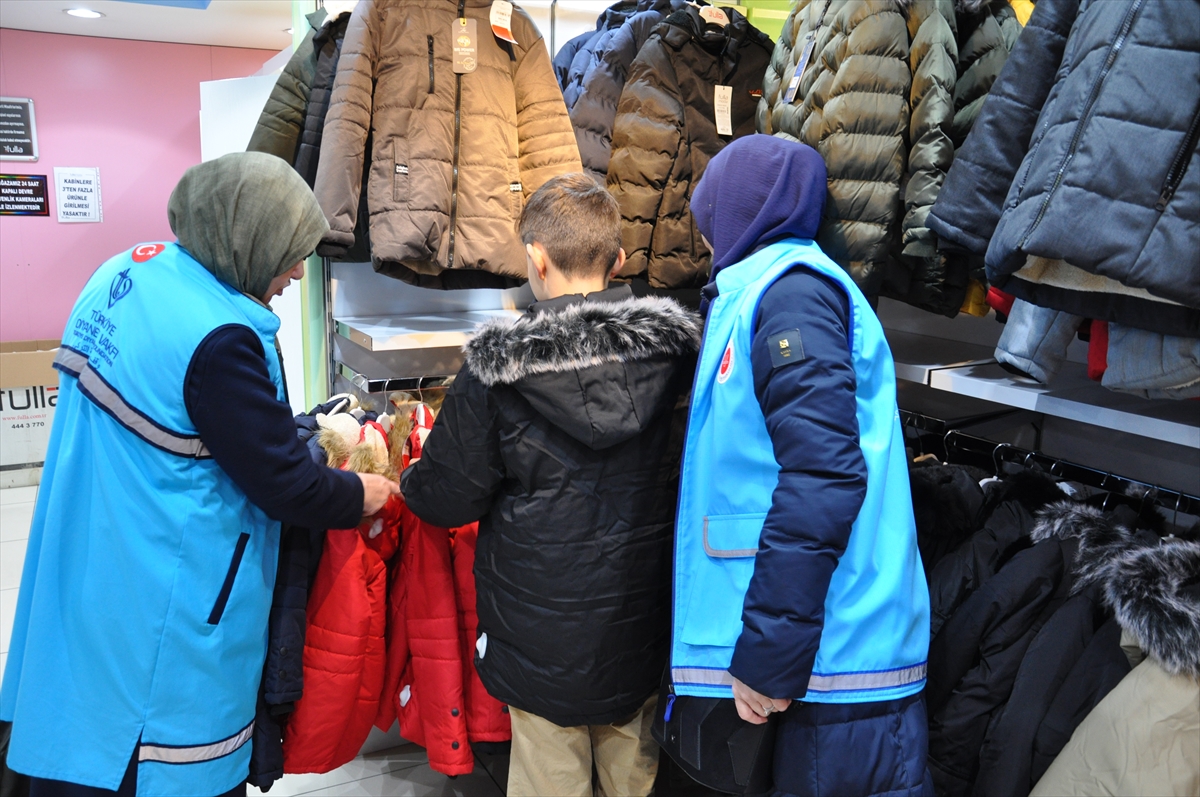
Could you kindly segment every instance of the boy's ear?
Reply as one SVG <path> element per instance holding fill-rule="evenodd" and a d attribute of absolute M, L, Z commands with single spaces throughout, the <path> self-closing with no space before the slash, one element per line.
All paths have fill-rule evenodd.
<path fill-rule="evenodd" d="M 526 252 L 534 266 L 540 280 L 545 281 L 547 277 L 547 269 L 550 261 L 544 246 L 535 241 L 526 245 Z"/>
<path fill-rule="evenodd" d="M 617 277 L 626 262 L 626 254 L 623 248 L 619 249 L 613 268 L 610 271 L 608 277 L 611 279 Z"/>

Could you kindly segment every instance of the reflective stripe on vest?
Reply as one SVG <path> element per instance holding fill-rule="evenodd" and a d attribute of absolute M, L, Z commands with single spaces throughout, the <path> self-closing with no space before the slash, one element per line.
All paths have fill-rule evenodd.
<path fill-rule="evenodd" d="M 80 391 L 95 405 L 106 412 L 131 433 L 148 443 L 167 452 L 195 459 L 210 458 L 210 453 L 198 436 L 184 435 L 166 429 L 132 406 L 98 373 L 91 367 L 87 355 L 63 345 L 54 361 L 54 367 L 63 372 L 78 379 Z"/>
<path fill-rule="evenodd" d="M 846 673 L 831 675 L 811 674 L 807 692 L 832 692 L 890 688 L 917 684 L 926 678 L 927 665 L 919 665 L 876 672 Z M 678 667 L 671 670 L 673 683 L 712 686 L 733 686 L 733 677 L 727 670 L 695 667 Z"/>
<path fill-rule="evenodd" d="M 210 744 L 191 746 L 176 746 L 145 744 L 139 745 L 139 762 L 152 762 L 172 764 L 188 764 L 209 761 L 224 757 L 238 750 L 251 739 L 255 723 L 251 721 L 247 726 L 233 736 Z"/>

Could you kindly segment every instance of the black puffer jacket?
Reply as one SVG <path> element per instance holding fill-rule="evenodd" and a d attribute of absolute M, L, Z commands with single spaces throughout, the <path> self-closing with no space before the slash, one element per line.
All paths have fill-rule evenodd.
<path fill-rule="evenodd" d="M 606 184 L 619 203 L 623 219 L 622 242 L 628 258 L 621 276 L 646 275 L 653 288 L 701 287 L 707 281 L 711 259 L 692 218 L 689 200 L 709 161 L 730 141 L 755 132 L 755 114 L 764 74 L 771 56 L 771 40 L 733 9 L 723 9 L 731 21 L 724 27 L 703 21 L 697 9 L 689 7 L 671 14 L 648 40 L 633 63 L 620 102 L 613 132 L 613 152 Z M 714 109 L 716 86 L 732 87 L 729 135 L 719 135 Z"/>
<path fill-rule="evenodd" d="M 475 567 L 480 637 L 475 665 L 486 688 L 495 698 L 563 726 L 610 723 L 634 713 L 658 687 L 666 661 L 669 632 L 671 541 L 686 401 L 700 336 L 699 320 L 668 299 L 634 299 L 628 286 L 593 294 L 538 303 L 516 323 L 494 322 L 483 326 L 467 346 L 466 361 L 426 442 L 423 458 L 403 473 L 402 488 L 410 509 L 425 521 L 450 527 L 481 520 Z"/>
<path fill-rule="evenodd" d="M 929 765 L 939 796 L 960 797 L 971 793 L 979 764 L 979 753 L 994 713 L 1006 703 L 1026 652 L 1038 632 L 1068 598 L 1072 586 L 1071 573 L 1079 542 L 1067 526 L 1039 526 L 1034 532 L 1035 546 L 1021 551 L 965 600 L 931 643 L 927 692 L 929 716 Z"/>
<path fill-rule="evenodd" d="M 349 11 L 327 20 L 315 34 L 312 41 L 315 59 L 312 80 L 294 164 L 297 171 L 312 188 L 315 182 L 322 134 L 331 94 L 337 65 L 350 16 Z"/>
<path fill-rule="evenodd" d="M 1022 661 L 1006 704 L 995 714 L 979 755 L 979 769 L 974 788 L 975 797 L 998 795 L 1025 797 L 1050 763 L 1035 762 L 1035 757 L 1052 759 L 1088 711 L 1130 671 L 1129 663 L 1120 650 L 1120 633 L 1103 603 L 1103 587 L 1098 578 L 1115 552 L 1137 544 L 1157 543 L 1157 537 L 1149 533 L 1147 541 L 1135 542 L 1133 533 L 1119 520 L 1122 513 L 1134 514 L 1131 509 L 1107 514 L 1089 506 L 1063 502 L 1047 509 L 1041 516 L 1043 524 L 1069 524 L 1078 530 L 1080 545 L 1071 597 L 1055 612 L 1032 641 Z M 1075 670 L 1087 653 L 1086 683 L 1071 683 Z"/>

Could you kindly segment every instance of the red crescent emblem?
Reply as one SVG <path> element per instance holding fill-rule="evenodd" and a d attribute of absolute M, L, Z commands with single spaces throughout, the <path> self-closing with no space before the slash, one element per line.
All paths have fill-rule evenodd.
<path fill-rule="evenodd" d="M 133 249 L 131 257 L 135 263 L 143 263 L 153 258 L 165 250 L 165 244 L 141 244 Z"/>
<path fill-rule="evenodd" d="M 726 382 L 731 374 L 734 366 L 734 352 L 733 343 L 731 339 L 725 351 L 720 364 L 717 376 L 717 382 L 722 384 Z"/>

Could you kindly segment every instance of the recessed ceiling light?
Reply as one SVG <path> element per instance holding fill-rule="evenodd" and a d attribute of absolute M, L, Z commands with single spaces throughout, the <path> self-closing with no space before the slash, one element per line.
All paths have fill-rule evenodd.
<path fill-rule="evenodd" d="M 64 13 L 74 17 L 88 19 L 96 19 L 104 17 L 104 14 L 96 11 L 85 8 L 74 8 L 70 9 L 64 9 Z"/>

